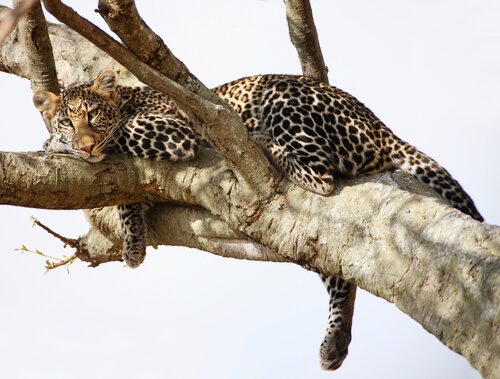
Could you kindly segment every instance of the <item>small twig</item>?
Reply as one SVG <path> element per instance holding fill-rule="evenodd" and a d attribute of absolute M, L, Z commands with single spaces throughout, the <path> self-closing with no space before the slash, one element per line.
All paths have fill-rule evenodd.
<path fill-rule="evenodd" d="M 10 12 L 5 16 L 0 24 L 0 46 L 14 28 L 19 18 L 29 11 L 34 8 L 34 7 L 40 0 L 25 0 L 20 3 Z"/>
<path fill-rule="evenodd" d="M 62 266 L 67 265 L 67 272 L 70 273 L 68 268 L 73 262 L 81 253 L 79 248 L 74 254 L 69 257 L 65 257 L 63 254 L 64 259 L 48 255 L 44 253 L 39 250 L 32 250 L 28 249 L 24 244 L 19 249 L 15 249 L 16 251 L 29 252 L 35 254 L 40 255 L 48 259 L 46 261 L 46 266 L 47 272 L 52 269 Z M 49 258 L 58 261 L 56 262 L 49 262 Z"/>
<path fill-rule="evenodd" d="M 76 249 L 75 253 L 68 257 L 63 256 L 63 258 L 54 257 L 43 253 L 39 250 L 29 250 L 26 246 L 22 245 L 20 249 L 16 249 L 16 251 L 25 251 L 30 252 L 56 261 L 58 262 L 49 262 L 49 260 L 46 261 L 46 267 L 47 271 L 62 266 L 66 266 L 69 274 L 68 266 L 72 264 L 75 259 L 78 258 L 81 253 L 80 246 L 80 239 L 74 239 L 65 237 L 55 232 L 50 228 L 45 225 L 35 218 L 31 217 L 33 224 L 39 226 L 50 234 L 57 238 L 64 243 L 64 247 L 69 246 Z"/>
<path fill-rule="evenodd" d="M 72 263 L 81 253 L 80 249 L 77 248 L 76 252 L 70 256 L 62 260 L 58 259 L 60 261 L 56 262 L 49 263 L 44 267 L 48 270 L 49 270 L 62 266 Z"/>
<path fill-rule="evenodd" d="M 32 221 L 33 219 L 33 224 L 39 226 L 50 234 L 62 241 L 64 244 L 74 248 L 77 249 L 79 248 L 79 239 L 74 239 L 65 237 L 55 232 L 35 218 L 31 217 Z"/>

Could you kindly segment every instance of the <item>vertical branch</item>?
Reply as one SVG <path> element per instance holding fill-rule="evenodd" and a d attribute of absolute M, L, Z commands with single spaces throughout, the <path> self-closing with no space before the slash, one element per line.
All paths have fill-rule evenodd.
<path fill-rule="evenodd" d="M 97 11 L 105 21 L 113 32 L 117 34 L 126 46 L 140 59 L 144 62 L 178 83 L 183 85 L 192 91 L 197 92 L 204 86 L 192 75 L 184 64 L 176 58 L 169 48 L 165 45 L 162 39 L 152 30 L 148 26 L 140 16 L 136 6 L 134 0 L 99 0 Z"/>
<path fill-rule="evenodd" d="M 34 7 L 19 19 L 19 35 L 23 45 L 28 73 L 31 83 L 31 87 L 33 91 L 43 90 L 51 92 L 55 94 L 59 94 L 59 87 L 52 46 L 49 37 L 47 23 L 39 1 Z M 44 120 L 47 130 L 51 133 L 51 124 Z M 19 0 L 14 0 L 17 9 L 23 1 Z"/>
<path fill-rule="evenodd" d="M 310 77 L 321 82 L 328 83 L 328 70 L 325 64 L 319 43 L 317 31 L 314 23 L 311 6 L 308 0 L 285 0 L 286 14 L 290 37 L 292 43 L 297 50 L 302 69 L 303 75 Z"/>

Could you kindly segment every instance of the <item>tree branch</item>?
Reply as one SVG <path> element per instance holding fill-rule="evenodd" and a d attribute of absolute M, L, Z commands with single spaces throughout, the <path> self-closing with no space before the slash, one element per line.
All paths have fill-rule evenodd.
<path fill-rule="evenodd" d="M 163 203 L 156 205 L 145 212 L 148 234 L 148 244 L 152 246 L 166 245 L 188 247 L 206 251 L 222 257 L 270 262 L 287 262 L 283 258 L 255 242 L 250 241 L 242 234 L 233 229 L 220 219 L 201 207 L 186 206 L 178 204 Z M 121 261 L 123 236 L 120 226 L 116 207 L 107 207 L 85 211 L 87 219 L 93 227 L 90 232 L 80 238 L 80 249 L 84 253 L 79 258 L 90 263 L 94 266 L 111 261 Z"/>
<path fill-rule="evenodd" d="M 64 87 L 77 81 L 88 81 L 98 76 L 102 70 L 102 67 L 111 68 L 121 72 L 120 82 L 124 85 L 138 85 L 139 81 L 128 71 L 121 65 L 104 52 L 69 28 L 64 25 L 48 23 L 49 37 L 52 43 L 56 68 L 61 86 Z M 14 31 L 0 47 L 0 70 L 9 73 L 28 79 L 30 78 L 29 68 L 25 63 L 25 56 L 23 48 L 19 41 L 20 39 L 18 31 Z M 4 6 L 0 6 L 0 21 L 12 10 Z M 78 49 L 73 48 L 78 45 Z"/>
<path fill-rule="evenodd" d="M 19 35 L 23 45 L 23 50 L 26 56 L 26 62 L 30 73 L 31 87 L 33 91 L 43 90 L 58 94 L 60 90 L 55 65 L 52 48 L 50 41 L 46 22 L 41 5 L 38 2 L 32 9 L 20 18 L 19 27 Z M 16 0 L 15 3 L 19 4 L 23 1 Z"/>
<path fill-rule="evenodd" d="M 297 50 L 302 69 L 303 75 L 307 76 L 322 82 L 328 83 L 328 70 L 325 64 L 321 50 L 317 33 L 313 18 L 311 6 L 309 0 L 285 0 L 286 11 L 288 27 L 291 41 Z"/>
<path fill-rule="evenodd" d="M 262 206 L 257 213 L 245 206 L 245 187 L 235 181 L 224 161 L 212 151 L 202 152 L 199 159 L 182 165 L 112 157 L 104 163 L 89 165 L 70 157 L 4 153 L 0 162 L 4 182 L 0 195 L 0 203 L 49 208 L 75 208 L 111 205 L 126 199 L 130 201 L 169 201 L 202 207 L 228 225 L 222 235 L 222 245 L 206 243 L 202 248 L 217 254 L 221 246 L 230 246 L 231 229 L 266 248 L 283 259 L 332 276 L 339 276 L 394 303 L 451 348 L 463 355 L 486 376 L 492 376 L 500 362 L 500 316 L 497 309 L 500 299 L 500 228 L 476 221 L 448 205 L 430 190 L 407 173 L 396 171 L 344 181 L 339 180 L 332 196 L 324 197 L 303 190 L 286 181 L 282 183 L 281 194 Z M 174 238 L 184 245 L 189 238 L 191 245 L 201 244 L 204 237 L 193 232 L 193 222 L 186 221 L 180 237 L 171 236 L 171 228 L 162 226 L 170 216 L 158 209 L 146 215 L 148 224 L 157 229 L 150 235 L 154 243 L 171 243 Z M 243 259 L 252 257 L 247 249 L 237 255 Z M 130 189 L 129 181 L 139 185 L 134 195 Z M 181 209 L 176 209 L 172 215 L 174 223 L 181 225 L 175 215 Z M 49 186 L 54 191 L 46 193 Z"/>
<path fill-rule="evenodd" d="M 31 83 L 31 87 L 33 91 L 43 90 L 51 92 L 58 95 L 60 91 L 54 59 L 46 22 L 41 5 L 38 1 L 34 8 L 20 18 L 19 26 L 19 33 L 20 39 L 24 47 L 24 51 L 26 59 L 26 63 Z M 52 129 L 50 123 L 45 120 L 43 120 L 49 133 Z M 19 5 L 23 2 L 19 0 L 15 0 L 14 4 Z"/>
<path fill-rule="evenodd" d="M 125 45 L 140 59 L 147 64 L 156 69 L 171 79 L 187 88 L 193 92 L 199 93 L 202 98 L 216 100 L 212 98 L 213 95 L 195 76 L 191 74 L 185 65 L 177 59 L 164 43 L 162 39 L 148 27 L 144 21 L 140 16 L 133 0 L 99 0 L 98 11 L 113 32 L 118 35 Z"/>

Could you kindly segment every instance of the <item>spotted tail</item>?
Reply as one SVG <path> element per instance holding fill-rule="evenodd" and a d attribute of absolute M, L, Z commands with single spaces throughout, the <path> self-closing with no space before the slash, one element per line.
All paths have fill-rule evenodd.
<path fill-rule="evenodd" d="M 405 143 L 401 143 L 394 147 L 390 154 L 391 159 L 396 168 L 407 171 L 424 183 L 428 185 L 455 208 L 465 213 L 479 221 L 484 221 L 483 217 L 479 213 L 472 200 L 457 181 L 440 165 L 435 161 L 409 144 Z"/>

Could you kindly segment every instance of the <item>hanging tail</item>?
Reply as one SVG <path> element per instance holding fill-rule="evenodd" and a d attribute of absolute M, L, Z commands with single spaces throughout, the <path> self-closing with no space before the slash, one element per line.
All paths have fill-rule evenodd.
<path fill-rule="evenodd" d="M 389 155 L 396 168 L 407 171 L 424 183 L 428 185 L 455 208 L 465 213 L 479 221 L 484 221 L 483 217 L 479 213 L 472 200 L 456 180 L 440 165 L 435 161 L 409 144 L 399 141 L 398 145 L 393 147 Z"/>

